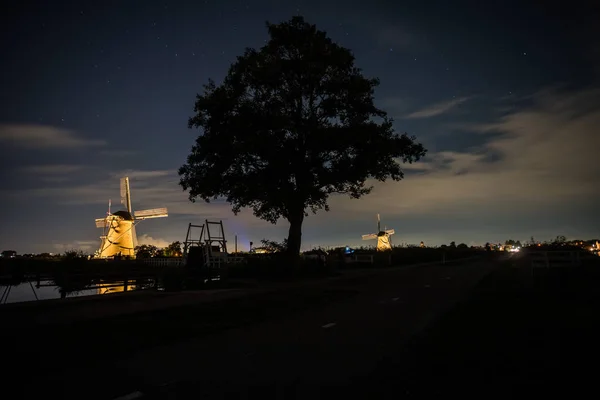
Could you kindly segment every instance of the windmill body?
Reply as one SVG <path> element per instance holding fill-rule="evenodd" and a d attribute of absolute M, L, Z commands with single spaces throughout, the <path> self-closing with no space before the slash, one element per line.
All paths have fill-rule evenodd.
<path fill-rule="evenodd" d="M 132 212 L 129 182 L 129 177 L 121 178 L 121 202 L 127 209 L 111 213 L 110 208 L 111 204 L 109 199 L 109 209 L 105 218 L 95 219 L 96 227 L 103 228 L 103 235 L 100 237 L 101 241 L 100 247 L 96 254 L 96 258 L 109 258 L 117 256 L 135 257 L 135 248 L 137 245 L 137 237 L 135 229 L 136 224 L 143 220 L 152 218 L 167 217 L 168 213 L 166 208 L 151 209 Z"/>
<path fill-rule="evenodd" d="M 377 239 L 377 248 L 376 246 L 377 251 L 386 251 L 392 249 L 391 235 L 395 234 L 395 229 L 386 230 L 388 229 L 381 230 L 380 223 L 380 216 L 381 215 L 377 214 L 377 233 L 368 234 L 366 235 L 362 235 L 362 240 L 370 240 Z"/>

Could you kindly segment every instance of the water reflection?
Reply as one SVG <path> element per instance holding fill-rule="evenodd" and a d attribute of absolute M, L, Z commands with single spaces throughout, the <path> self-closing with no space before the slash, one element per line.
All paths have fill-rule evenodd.
<path fill-rule="evenodd" d="M 0 304 L 24 302 L 40 300 L 44 300 L 95 295 L 102 295 L 153 288 L 157 288 L 153 279 L 137 279 L 139 280 L 117 281 L 107 281 L 103 280 L 93 281 L 81 289 L 75 290 L 68 290 L 58 285 L 54 280 L 45 280 L 34 282 L 24 282 L 12 285 L 8 284 L 0 285 Z"/>
<path fill-rule="evenodd" d="M 137 289 L 137 285 L 132 284 L 128 284 L 125 282 L 120 282 L 116 283 L 112 282 L 108 282 L 106 283 L 102 283 L 98 284 L 97 290 L 97 294 L 101 295 L 104 294 L 116 293 L 128 291 L 132 291 Z"/>

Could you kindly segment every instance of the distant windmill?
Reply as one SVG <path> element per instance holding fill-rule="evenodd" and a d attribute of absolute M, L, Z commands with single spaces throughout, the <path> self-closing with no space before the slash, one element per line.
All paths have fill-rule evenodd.
<path fill-rule="evenodd" d="M 390 236 L 396 233 L 395 232 L 394 229 L 386 230 L 388 229 L 381 230 L 380 223 L 380 216 L 381 215 L 377 214 L 377 233 L 362 235 L 362 240 L 370 240 L 377 239 L 377 251 L 382 251 L 391 250 L 391 240 Z"/>
<path fill-rule="evenodd" d="M 111 213 L 110 209 L 111 205 L 110 199 L 106 218 L 95 219 L 96 227 L 104 229 L 101 239 L 101 244 L 96 256 L 99 258 L 105 258 L 112 257 L 116 255 L 135 257 L 135 248 L 137 245 L 137 239 L 135 229 L 135 225 L 143 220 L 152 218 L 167 217 L 168 213 L 166 208 L 158 208 L 132 212 L 130 189 L 128 177 L 123 177 L 120 182 L 121 196 L 121 202 L 127 209 Z"/>

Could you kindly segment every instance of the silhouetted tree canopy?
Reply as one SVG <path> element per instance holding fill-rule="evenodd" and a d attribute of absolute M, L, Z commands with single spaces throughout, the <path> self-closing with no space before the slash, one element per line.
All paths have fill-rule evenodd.
<path fill-rule="evenodd" d="M 550 243 L 557 245 L 561 245 L 565 244 L 567 239 L 566 238 L 564 235 L 559 235 Z"/>
<path fill-rule="evenodd" d="M 272 253 L 278 253 L 285 252 L 287 249 L 287 239 L 285 239 L 281 242 L 273 241 L 275 240 L 262 239 L 261 242 L 263 248 Z"/>
<path fill-rule="evenodd" d="M 142 245 L 136 246 L 134 250 L 137 258 L 149 258 L 158 256 L 160 254 L 160 250 L 156 247 L 157 246 L 144 244 Z"/>
<path fill-rule="evenodd" d="M 163 249 L 163 253 L 165 257 L 178 257 L 182 255 L 182 251 L 181 242 L 177 241 L 173 242 Z"/>
<path fill-rule="evenodd" d="M 403 178 L 401 163 L 417 161 L 427 150 L 412 137 L 397 134 L 385 112 L 374 105 L 374 89 L 379 83 L 378 79 L 365 78 L 355 64 L 351 51 L 336 44 L 313 25 L 306 23 L 301 16 L 279 24 L 266 23 L 271 40 L 259 50 L 249 49 L 232 64 L 222 84 L 217 85 L 211 80 L 204 87 L 204 93 L 197 95 L 193 117 L 189 121 L 190 128 L 197 127 L 202 131 L 183 166 L 179 170 L 181 187 L 188 191 L 190 200 L 227 198 L 236 214 L 244 207 L 250 207 L 256 216 L 275 224 L 280 217 L 289 221 L 288 249 L 291 255 L 298 256 L 301 242 L 301 226 L 309 208 L 314 214 L 320 209 L 328 210 L 328 199 L 331 194 L 346 194 L 355 199 L 367 194 L 373 189 L 365 183 L 370 177 L 384 182 L 388 178 L 398 181 Z"/>

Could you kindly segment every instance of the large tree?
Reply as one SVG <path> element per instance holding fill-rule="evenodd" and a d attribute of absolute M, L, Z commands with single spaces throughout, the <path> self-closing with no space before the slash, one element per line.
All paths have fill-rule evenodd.
<path fill-rule="evenodd" d="M 380 80 L 366 78 L 354 64 L 355 59 L 351 51 L 336 44 L 314 25 L 306 23 L 302 17 L 295 17 L 279 24 L 267 24 L 270 41 L 259 50 L 249 49 L 232 64 L 222 84 L 218 85 L 210 79 L 203 93 L 196 96 L 195 114 L 189 121 L 189 128 L 201 128 L 201 132 L 184 165 L 179 169 L 180 183 L 192 202 L 199 198 L 208 201 L 222 197 L 232 204 L 233 212 L 237 214 L 244 207 L 251 208 L 256 216 L 275 224 L 280 217 L 289 221 L 288 250 L 293 257 L 299 255 L 302 224 L 309 208 L 314 214 L 320 209 L 328 210 L 328 199 L 331 194 L 345 194 L 357 199 L 371 192 L 372 186 L 367 185 L 368 178 L 383 181 L 389 178 L 397 181 L 403 178 L 401 164 L 418 160 L 427 150 L 412 137 L 396 133 L 386 113 L 374 105 L 374 90 Z"/>

